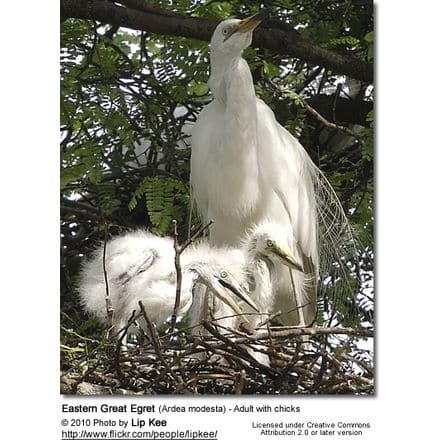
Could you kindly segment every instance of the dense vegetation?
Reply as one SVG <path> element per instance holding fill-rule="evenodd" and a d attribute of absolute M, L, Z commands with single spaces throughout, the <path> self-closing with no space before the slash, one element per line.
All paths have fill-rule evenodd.
<path fill-rule="evenodd" d="M 192 0 L 174 1 L 80 1 L 61 0 L 61 275 L 63 368 L 70 367 L 90 349 L 86 335 L 96 335 L 96 324 L 81 314 L 75 291 L 79 267 L 83 258 L 105 237 L 138 226 L 147 227 L 159 235 L 171 235 L 173 218 L 177 220 L 180 231 L 187 231 L 190 205 L 189 181 L 190 132 L 199 111 L 211 98 L 207 83 L 209 72 L 208 39 L 218 21 L 231 17 L 243 17 L 256 12 L 263 6 L 272 6 L 272 18 L 255 31 L 253 46 L 244 55 L 251 68 L 257 93 L 273 110 L 278 120 L 299 139 L 315 162 L 334 186 L 359 240 L 358 261 L 350 265 L 354 281 L 348 288 L 356 290 L 355 303 L 339 304 L 336 316 L 327 317 L 327 326 L 338 323 L 371 329 L 373 325 L 372 307 L 373 239 L 373 3 L 367 0 L 320 1 L 298 0 L 221 2 Z M 371 364 L 371 357 L 358 351 L 357 356 Z M 320 309 L 327 310 L 324 299 Z"/>

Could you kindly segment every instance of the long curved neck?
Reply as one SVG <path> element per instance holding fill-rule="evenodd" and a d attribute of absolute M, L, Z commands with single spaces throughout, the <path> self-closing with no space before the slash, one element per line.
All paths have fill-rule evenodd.
<path fill-rule="evenodd" d="M 222 54 L 214 54 L 211 54 L 211 72 L 209 81 L 209 85 L 213 93 L 216 100 L 226 106 L 228 111 L 243 113 L 243 108 L 250 106 L 255 117 L 254 109 L 256 104 L 256 97 L 251 73 L 248 64 L 239 54 L 234 57 L 227 57 Z"/>
<path fill-rule="evenodd" d="M 210 233 L 212 242 L 219 244 L 236 244 L 238 237 L 235 226 L 230 226 L 235 222 L 241 225 L 245 218 L 250 217 L 257 207 L 259 194 L 258 183 L 259 172 L 258 165 L 257 121 L 256 97 L 251 75 L 248 65 L 239 55 L 234 58 L 219 57 L 215 55 L 211 56 L 212 68 L 209 84 L 214 94 L 215 98 L 210 106 L 213 139 L 211 143 L 216 146 L 210 150 L 210 159 L 219 171 L 214 170 L 211 174 L 208 182 L 211 200 L 209 216 L 218 220 L 211 229 Z M 226 212 L 228 218 L 226 223 L 221 221 Z"/>
<path fill-rule="evenodd" d="M 211 73 L 209 84 L 220 110 L 219 114 L 224 114 L 224 137 L 222 141 L 222 152 L 230 161 L 229 166 L 238 166 L 240 173 L 246 170 L 252 173 L 252 178 L 256 177 L 257 129 L 257 120 L 256 97 L 251 73 L 248 64 L 239 54 L 234 57 L 226 56 L 221 53 L 213 53 L 211 57 Z M 241 161 L 247 162 L 249 167 L 242 167 Z M 243 179 L 247 176 L 242 175 Z"/>
<path fill-rule="evenodd" d="M 254 258 L 250 260 L 251 272 L 253 276 L 255 285 L 254 288 L 253 298 L 259 307 L 262 313 L 266 313 L 270 311 L 273 302 L 272 287 L 272 275 L 273 265 L 268 259 Z"/>

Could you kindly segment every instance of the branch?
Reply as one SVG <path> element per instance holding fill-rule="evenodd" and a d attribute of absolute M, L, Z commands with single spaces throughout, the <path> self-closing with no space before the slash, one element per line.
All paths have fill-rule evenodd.
<path fill-rule="evenodd" d="M 328 335 L 341 334 L 354 337 L 368 337 L 366 338 L 374 337 L 374 331 L 363 329 L 332 327 L 299 327 L 297 328 L 293 328 L 282 330 L 271 329 L 270 333 L 267 331 L 259 330 L 256 335 L 252 335 L 245 338 L 248 340 L 262 340 L 271 338 L 275 339 L 281 337 L 310 335 L 308 336 L 321 335 Z M 244 342 L 237 338 L 235 342 Z"/>
<path fill-rule="evenodd" d="M 155 352 L 161 362 L 167 371 L 179 385 L 182 388 L 187 389 L 188 387 L 186 383 L 183 378 L 179 377 L 172 369 L 162 354 L 162 350 L 160 345 L 160 341 L 155 327 L 149 318 L 146 312 L 142 301 L 138 301 L 138 304 L 141 310 L 141 312 L 147 324 L 150 335 Z"/>
<path fill-rule="evenodd" d="M 325 118 L 312 107 L 302 98 L 302 102 L 306 110 L 317 120 L 330 129 L 334 129 L 345 133 L 354 138 L 364 147 L 364 143 L 361 137 L 359 136 L 347 127 L 340 125 L 334 123 L 329 121 Z"/>
<path fill-rule="evenodd" d="M 180 306 L 181 289 L 182 279 L 182 273 L 180 261 L 180 256 L 183 250 L 178 244 L 178 240 L 177 221 L 173 219 L 174 231 L 174 242 L 175 258 L 176 280 L 176 291 L 175 302 L 173 312 L 171 319 L 170 328 L 170 333 L 171 335 L 174 331 L 177 319 L 177 312 Z"/>
<path fill-rule="evenodd" d="M 75 208 L 90 212 L 98 216 L 100 214 L 100 210 L 96 207 L 90 204 L 91 203 L 86 203 L 79 200 L 71 200 L 63 196 L 62 201 L 62 206 L 66 207 L 67 209 L 71 208 Z"/>
<path fill-rule="evenodd" d="M 257 361 L 254 357 L 250 355 L 246 349 L 241 346 L 237 344 L 237 340 L 234 339 L 234 341 L 217 331 L 209 322 L 203 320 L 202 325 L 215 337 L 231 348 L 237 355 L 248 362 L 256 368 L 260 369 L 269 376 L 274 376 L 274 371 L 269 367 Z"/>
<path fill-rule="evenodd" d="M 182 246 L 182 251 L 184 250 L 197 238 L 206 230 L 213 224 L 214 220 L 211 219 L 207 224 L 200 227 Z"/>
<path fill-rule="evenodd" d="M 354 138 L 364 147 L 364 143 L 361 137 L 359 136 L 346 126 L 336 124 L 328 120 L 317 111 L 309 104 L 307 103 L 305 99 L 297 95 L 302 104 L 306 110 L 311 115 L 317 120 L 321 123 L 328 128 L 337 130 L 345 133 Z M 281 94 L 284 93 L 281 87 L 279 86 L 273 81 L 269 78 L 266 78 L 266 81 L 276 90 Z"/>
<path fill-rule="evenodd" d="M 129 318 L 127 323 L 124 328 L 120 330 L 121 331 L 117 334 L 119 337 L 117 343 L 115 352 L 114 365 L 115 369 L 116 369 L 119 380 L 124 383 L 126 382 L 123 373 L 121 369 L 121 364 L 120 360 L 121 356 L 122 348 L 128 332 L 128 330 L 133 323 L 138 319 L 139 315 L 136 315 L 136 311 L 133 310 Z"/>
<path fill-rule="evenodd" d="M 96 20 L 116 26 L 121 26 L 162 35 L 181 36 L 209 41 L 218 21 L 196 17 L 185 16 L 167 11 L 157 7 L 153 7 L 138 0 L 128 0 L 117 2 L 127 6 L 120 6 L 115 3 L 102 0 L 60 0 L 61 19 L 74 18 Z M 271 50 L 281 55 L 296 57 L 311 63 L 323 66 L 335 72 L 370 83 L 374 81 L 374 73 L 373 64 L 323 48 L 300 37 L 297 31 L 281 29 L 279 25 L 278 28 L 259 28 L 255 30 L 253 38 L 254 46 Z M 272 20 L 269 25 L 276 25 Z"/>
<path fill-rule="evenodd" d="M 356 101 L 341 97 L 335 99 L 335 95 L 322 95 L 315 95 L 305 100 L 308 104 L 320 113 L 326 119 L 333 122 L 342 122 L 350 124 L 357 124 L 365 126 L 368 113 L 373 109 L 373 102 L 371 101 L 356 100 Z"/>
<path fill-rule="evenodd" d="M 105 236 L 103 250 L 102 265 L 105 284 L 105 302 L 106 306 L 107 326 L 108 332 L 107 337 L 109 336 L 112 330 L 113 326 L 113 321 L 114 311 L 112 303 L 110 296 L 108 278 L 107 270 L 106 265 L 106 255 L 108 240 L 108 225 L 105 221 L 104 225 L 105 229 Z"/>
<path fill-rule="evenodd" d="M 183 251 L 197 238 L 213 223 L 213 219 L 207 224 L 201 227 L 181 246 L 178 244 L 178 240 L 177 221 L 173 219 L 174 229 L 174 243 L 175 257 L 176 279 L 176 294 L 175 303 L 171 320 L 169 332 L 171 336 L 174 330 L 177 318 L 177 312 L 180 306 L 181 289 L 182 279 L 182 273 L 180 261 L 180 257 Z"/>

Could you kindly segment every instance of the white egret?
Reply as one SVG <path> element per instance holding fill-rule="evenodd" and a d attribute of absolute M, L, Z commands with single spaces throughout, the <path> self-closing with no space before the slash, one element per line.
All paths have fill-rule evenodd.
<path fill-rule="evenodd" d="M 211 246 L 209 254 L 223 265 L 229 265 L 233 254 L 235 262 L 230 269 L 233 273 L 235 278 L 240 280 L 241 285 L 245 286 L 259 313 L 257 313 L 247 305 L 239 302 L 239 306 L 247 316 L 251 329 L 255 329 L 268 319 L 271 314 L 280 310 L 280 304 L 275 302 L 274 293 L 274 286 L 277 286 L 277 267 L 282 266 L 296 271 L 303 272 L 303 268 L 296 260 L 286 245 L 286 240 L 275 225 L 269 222 L 263 222 L 251 229 L 239 248 L 222 247 L 218 248 Z M 206 294 L 197 296 L 190 311 L 190 322 L 195 328 L 207 315 L 212 315 L 221 326 L 230 329 L 238 329 L 241 323 L 236 316 L 232 316 L 226 306 L 215 298 Z M 269 358 L 251 346 L 247 349 L 253 357 L 264 365 L 269 365 Z M 285 314 L 289 309 L 281 307 Z M 292 303 L 288 307 L 292 310 Z"/>
<path fill-rule="evenodd" d="M 138 302 L 141 300 L 150 319 L 157 324 L 161 324 L 172 315 L 175 302 L 176 290 L 175 252 L 172 239 L 159 237 L 145 231 L 139 230 L 116 237 L 106 244 L 105 263 L 109 294 L 114 312 L 113 322 L 116 333 L 125 327 L 132 311 L 138 309 Z M 201 283 L 207 286 L 212 293 L 229 307 L 229 313 L 241 314 L 242 311 L 231 297 L 231 291 L 256 310 L 256 306 L 233 275 L 228 270 L 228 266 L 233 268 L 236 263 L 241 264 L 241 256 L 238 252 L 229 254 L 227 260 L 223 260 L 224 264 L 218 263 L 208 247 L 203 245 L 189 247 L 181 254 L 182 277 L 181 298 L 179 314 L 183 315 L 191 307 L 194 284 Z M 101 322 L 106 322 L 106 287 L 103 266 L 103 245 L 94 254 L 92 258 L 83 265 L 79 287 L 79 293 L 84 310 L 97 317 Z M 138 333 L 137 328 L 133 326 L 128 330 L 128 335 Z M 140 325 L 146 330 L 146 324 L 141 318 Z M 237 275 L 241 277 L 241 273 L 236 271 Z M 246 321 L 245 317 L 239 318 Z"/>
<path fill-rule="evenodd" d="M 250 280 L 248 289 L 252 294 L 252 298 L 263 316 L 267 319 L 269 315 L 275 312 L 282 311 L 281 318 L 283 320 L 285 314 L 296 313 L 295 304 L 281 302 L 285 299 L 284 297 L 278 298 L 275 294 L 280 285 L 286 277 L 287 272 L 291 269 L 293 273 L 303 274 L 305 270 L 289 249 L 286 237 L 280 229 L 275 225 L 269 222 L 263 222 L 251 228 L 243 242 L 243 250 L 246 254 L 248 276 Z M 258 323 L 256 319 L 260 320 L 257 315 L 253 314 L 254 319 L 250 320 L 254 328 Z"/>
<path fill-rule="evenodd" d="M 275 302 L 274 293 L 274 288 L 278 283 L 277 277 L 279 271 L 276 270 L 279 266 L 289 268 L 294 271 L 304 272 L 304 270 L 287 247 L 285 238 L 275 225 L 269 222 L 263 222 L 253 227 L 247 234 L 240 247 L 235 248 L 229 247 L 219 247 L 204 245 L 209 251 L 203 253 L 212 258 L 233 273 L 234 278 L 240 280 L 240 284 L 245 287 L 256 307 L 259 313 L 242 302 L 238 304 L 247 315 L 252 328 L 254 328 L 263 321 L 267 319 L 269 315 L 281 309 L 287 310 Z M 225 318 L 229 313 L 225 305 L 212 298 L 209 307 L 211 313 L 217 320 L 221 320 L 220 324 L 228 328 L 239 328 L 239 322 L 236 317 Z M 192 325 L 197 325 L 207 314 L 201 303 L 207 296 L 199 296 L 198 303 L 194 303 L 191 318 Z M 233 262 L 231 265 L 231 255 L 233 255 Z"/>
<path fill-rule="evenodd" d="M 230 19 L 221 22 L 214 31 L 211 41 L 210 53 L 211 69 L 209 83 L 214 99 L 200 113 L 192 133 L 191 178 L 192 195 L 199 213 L 204 220 L 215 219 L 210 231 L 210 243 L 217 245 L 238 246 L 253 225 L 266 221 L 272 224 L 304 271 L 291 271 L 278 265 L 275 269 L 274 301 L 284 310 L 298 310 L 282 316 L 283 323 L 293 325 L 309 325 L 315 320 L 317 299 L 317 283 L 320 267 L 319 254 L 333 250 L 338 240 L 345 232 L 347 223 L 342 209 L 334 191 L 298 141 L 283 127 L 277 122 L 271 109 L 256 96 L 249 66 L 242 57 L 242 51 L 251 44 L 253 29 L 269 15 L 269 10 L 265 9 L 257 14 L 244 20 Z"/>

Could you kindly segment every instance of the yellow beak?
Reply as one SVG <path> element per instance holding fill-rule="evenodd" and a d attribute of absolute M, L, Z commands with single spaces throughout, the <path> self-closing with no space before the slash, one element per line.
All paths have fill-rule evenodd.
<path fill-rule="evenodd" d="M 265 8 L 253 15 L 240 21 L 240 22 L 237 29 L 239 32 L 244 33 L 251 31 L 256 28 L 259 24 L 267 18 L 269 17 L 271 10 L 271 8 Z"/>
<path fill-rule="evenodd" d="M 220 289 L 216 288 L 216 286 L 212 286 L 212 290 L 213 294 L 219 298 L 222 301 L 229 306 L 229 308 L 235 312 L 243 321 L 249 323 L 249 321 L 243 313 L 245 313 L 243 311 L 236 303 L 231 297 L 230 295 Z"/>
<path fill-rule="evenodd" d="M 238 283 L 234 285 L 220 278 L 218 278 L 218 282 L 225 288 L 227 289 L 233 293 L 239 298 L 246 303 L 257 312 L 260 313 L 258 308 L 254 301 L 252 299 L 248 294 Z"/>
<path fill-rule="evenodd" d="M 289 249 L 281 245 L 275 243 L 270 249 L 272 253 L 276 256 L 278 261 L 283 264 L 291 268 L 292 269 L 304 272 L 304 270 L 301 264 L 297 262 L 297 261 L 292 254 Z"/>

